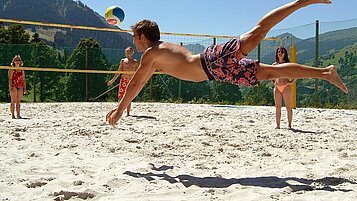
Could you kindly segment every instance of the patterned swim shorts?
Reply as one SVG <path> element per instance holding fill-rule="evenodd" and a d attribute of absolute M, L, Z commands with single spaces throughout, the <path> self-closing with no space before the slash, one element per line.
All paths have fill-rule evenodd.
<path fill-rule="evenodd" d="M 120 101 L 123 97 L 127 87 L 130 80 L 127 78 L 121 78 L 120 81 L 118 94 L 118 98 Z"/>
<path fill-rule="evenodd" d="M 250 86 L 260 84 L 256 77 L 257 67 L 259 64 L 258 60 L 247 59 L 240 49 L 240 42 L 239 37 L 230 40 L 227 42 L 220 45 L 212 45 L 207 47 L 200 55 L 201 61 L 203 68 L 207 75 L 210 80 L 216 80 L 233 84 L 238 85 L 243 85 Z"/>

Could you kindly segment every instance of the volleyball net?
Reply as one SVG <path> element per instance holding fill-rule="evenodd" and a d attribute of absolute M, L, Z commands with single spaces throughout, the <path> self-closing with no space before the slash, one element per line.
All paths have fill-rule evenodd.
<path fill-rule="evenodd" d="M 63 29 L 75 29 L 94 32 L 118 32 L 126 36 L 117 39 L 118 48 L 92 48 L 85 45 L 92 43 L 85 40 L 81 46 L 79 40 L 77 47 L 63 47 L 56 45 L 47 45 L 42 43 L 14 44 L 0 43 L 0 81 L 1 85 L 0 92 L 0 101 L 9 101 L 7 72 L 13 56 L 17 54 L 21 55 L 24 62 L 23 68 L 26 72 L 27 89 L 30 93 L 24 100 L 37 102 L 84 101 L 116 101 L 118 89 L 115 88 L 102 96 L 98 96 L 111 89 L 106 83 L 117 73 L 123 74 L 132 72 L 118 72 L 120 58 L 125 58 L 125 48 L 129 45 L 134 46 L 127 40 L 132 40 L 130 31 L 126 30 L 56 24 L 0 19 L 0 21 L 7 24 L 16 23 L 41 27 L 55 27 Z M 258 87 L 249 88 L 218 82 L 203 82 L 197 83 L 182 81 L 167 75 L 157 72 L 147 84 L 136 99 L 138 101 L 162 101 L 195 102 L 245 103 L 252 104 L 273 105 L 272 84 L 268 82 Z M 274 63 L 276 47 L 283 46 L 289 51 L 291 46 L 302 40 L 298 38 L 294 40 L 296 30 L 292 29 L 276 30 L 269 33 L 269 37 L 263 40 L 257 48 L 249 54 L 248 58 L 257 59 L 264 63 Z M 218 36 L 194 34 L 185 34 L 161 32 L 161 40 L 181 45 L 185 47 L 194 53 L 200 53 L 209 45 L 222 43 L 236 36 Z M 297 89 L 304 93 L 314 94 L 315 87 L 313 83 L 300 83 L 301 87 Z M 313 24 L 297 29 L 306 35 L 309 31 L 313 30 Z M 134 52 L 134 58 L 140 60 L 141 54 Z M 304 50 L 311 47 L 297 47 L 296 51 Z M 298 53 L 297 62 L 301 59 Z M 120 81 L 118 78 L 114 86 Z M 354 78 L 349 77 L 352 83 Z M 120 44 L 122 38 L 126 39 Z M 351 99 L 347 96 L 346 101 Z"/>

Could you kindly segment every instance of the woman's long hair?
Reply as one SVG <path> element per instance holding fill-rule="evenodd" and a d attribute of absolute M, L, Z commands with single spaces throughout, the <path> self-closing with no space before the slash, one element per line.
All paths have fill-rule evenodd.
<path fill-rule="evenodd" d="M 285 47 L 281 46 L 277 48 L 275 58 L 277 63 L 279 63 L 279 61 L 278 52 L 282 50 L 283 52 L 284 50 L 284 55 L 283 59 L 285 63 L 289 63 L 290 61 L 288 55 L 288 53 Z"/>

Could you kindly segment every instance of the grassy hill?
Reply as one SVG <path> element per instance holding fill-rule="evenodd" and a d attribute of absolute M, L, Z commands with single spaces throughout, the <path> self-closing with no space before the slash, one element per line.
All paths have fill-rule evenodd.
<path fill-rule="evenodd" d="M 357 43 L 357 27 L 355 28 L 345 29 L 334 31 L 328 32 L 320 35 L 320 55 L 328 55 L 332 53 L 338 52 L 342 49 Z M 297 53 L 297 60 L 299 63 L 303 63 L 315 57 L 316 38 L 314 37 L 296 43 Z"/>
<path fill-rule="evenodd" d="M 339 52 L 343 49 L 351 46 L 357 43 L 357 27 L 355 28 L 343 29 L 335 31 L 328 32 L 323 34 L 320 34 L 319 38 L 320 42 L 320 55 L 324 56 Z M 315 58 L 316 38 L 312 37 L 307 39 L 300 39 L 295 37 L 295 45 L 297 52 L 297 63 L 305 63 Z M 262 61 L 266 63 L 272 63 L 275 57 L 275 53 L 274 49 L 269 49 L 271 50 L 262 53 Z M 269 41 L 264 44 L 267 47 L 271 46 L 273 48 L 277 46 L 276 42 Z M 281 38 L 287 37 L 292 35 L 290 34 L 283 34 L 275 37 L 283 37 Z M 290 48 L 286 47 L 288 49 Z"/>
<path fill-rule="evenodd" d="M 339 61 L 341 58 L 345 58 L 345 56 L 346 52 L 355 53 L 353 54 L 357 55 L 357 43 L 354 44 L 349 46 L 347 46 L 345 47 L 336 52 L 325 55 L 321 57 L 320 58 L 320 62 L 319 66 L 322 67 L 330 65 L 335 65 L 338 69 L 339 67 Z M 305 61 L 305 64 L 313 66 L 315 63 L 315 59 L 312 59 Z M 356 67 L 357 69 L 357 66 L 355 66 Z"/>
<path fill-rule="evenodd" d="M 114 28 L 108 24 L 106 22 L 104 18 L 90 8 L 79 1 L 65 0 L 0 0 L 0 18 L 13 19 L 63 24 Z M 81 38 L 90 37 L 96 38 L 100 43 L 102 47 L 111 48 L 118 48 L 123 49 L 129 45 L 132 45 L 132 36 L 127 33 L 118 33 L 93 31 L 79 30 L 61 29 L 49 27 L 26 25 L 27 28 L 30 28 L 32 32 L 38 32 L 41 39 L 51 45 L 70 47 L 76 46 Z"/>

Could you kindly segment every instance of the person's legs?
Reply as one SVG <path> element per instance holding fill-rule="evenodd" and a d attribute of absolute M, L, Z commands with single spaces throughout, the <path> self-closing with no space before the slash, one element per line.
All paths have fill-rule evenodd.
<path fill-rule="evenodd" d="M 260 41 L 264 39 L 266 35 L 270 30 L 270 29 L 295 11 L 306 6 L 313 4 L 322 3 L 329 4 L 332 2 L 329 0 L 296 0 L 296 1 L 286 4 L 273 10 L 268 13 L 259 21 L 255 27 L 248 32 L 240 36 L 241 45 L 240 50 L 245 54 L 249 53 L 256 48 Z"/>
<path fill-rule="evenodd" d="M 292 114 L 293 116 L 292 109 L 292 91 L 291 86 L 287 86 L 284 91 L 283 93 L 283 97 L 285 105 L 287 111 L 288 119 L 288 127 L 290 130 L 292 123 Z"/>
<path fill-rule="evenodd" d="M 260 63 L 257 69 L 256 77 L 259 81 L 266 80 L 270 80 L 280 78 L 292 78 L 296 79 L 305 78 L 313 78 L 322 79 L 328 81 L 336 86 L 346 93 L 348 93 L 348 90 L 338 74 L 335 66 L 331 65 L 327 67 L 323 68 L 317 68 L 294 63 L 286 63 L 273 66 L 272 65 L 264 64 Z"/>
<path fill-rule="evenodd" d="M 126 110 L 127 110 L 127 116 L 130 116 L 131 103 L 130 103 Z"/>
<path fill-rule="evenodd" d="M 17 98 L 17 90 L 16 88 L 12 88 L 14 89 L 10 90 L 11 103 L 10 104 L 10 111 L 13 119 L 15 119 L 15 114 L 14 116 L 15 109 L 15 105 Z"/>
<path fill-rule="evenodd" d="M 17 94 L 16 105 L 16 110 L 17 118 L 19 119 L 23 117 L 20 116 L 20 112 L 21 106 L 20 104 L 23 96 L 23 88 L 21 88 L 17 90 Z"/>
<path fill-rule="evenodd" d="M 274 97 L 276 109 L 276 126 L 277 124 L 276 128 L 279 129 L 280 129 L 281 114 L 282 102 L 282 96 L 279 90 L 275 87 L 274 88 Z"/>

